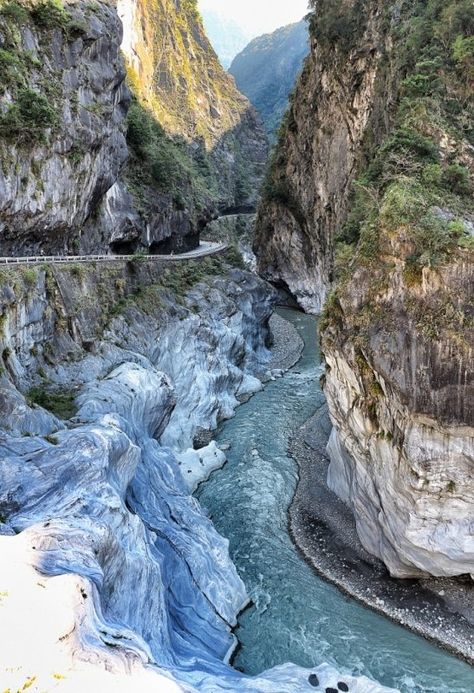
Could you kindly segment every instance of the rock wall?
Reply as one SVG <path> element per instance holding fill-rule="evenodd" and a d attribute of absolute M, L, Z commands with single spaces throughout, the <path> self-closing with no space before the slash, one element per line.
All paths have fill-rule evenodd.
<path fill-rule="evenodd" d="M 359 535 L 365 548 L 382 559 L 395 577 L 410 577 L 427 573 L 438 576 L 474 574 L 474 545 L 470 528 L 474 503 L 473 473 L 474 467 L 474 379 L 472 371 L 474 332 L 464 321 L 474 289 L 474 266 L 471 253 L 464 251 L 440 271 L 424 270 L 422 284 L 408 288 L 404 285 L 401 266 L 394 270 L 389 287 L 370 305 L 373 313 L 369 331 L 364 333 L 355 315 L 364 309 L 364 294 L 373 278 L 360 271 L 355 277 L 350 290 L 341 297 L 336 320 L 324 331 L 323 344 L 327 365 L 325 391 L 335 427 L 329 447 L 331 462 L 328 481 L 331 488 L 353 508 Z M 410 308 L 416 301 L 418 314 L 413 315 Z"/>
<path fill-rule="evenodd" d="M 125 72 L 120 50 L 122 28 L 114 8 L 110 3 L 70 2 L 62 10 L 47 3 L 19 4 L 15 13 L 2 6 L 0 16 L 1 47 L 2 51 L 0 102 L 0 236 L 1 254 L 35 254 L 42 248 L 50 252 L 61 253 L 79 249 L 91 231 L 84 227 L 116 180 L 127 155 L 124 120 L 130 96 L 124 84 Z M 106 245 L 108 238 L 94 239 L 97 247 Z"/>
<path fill-rule="evenodd" d="M 474 155 L 467 55 L 465 51 L 474 30 L 470 3 L 424 4 L 352 1 L 338 7 L 319 1 L 311 21 L 312 51 L 296 91 L 268 177 L 264 198 L 259 211 L 255 248 L 262 275 L 291 292 L 305 310 L 319 312 L 326 298 L 321 325 L 321 340 L 327 367 L 324 386 L 334 427 L 329 450 L 332 459 L 328 483 L 353 509 L 362 542 L 367 549 L 384 560 L 393 576 L 473 574 L 473 545 L 470 527 L 473 511 L 474 417 L 472 299 L 474 282 L 473 225 Z"/>
<path fill-rule="evenodd" d="M 378 100 L 390 77 L 389 71 L 380 68 L 391 50 L 386 41 L 383 10 L 387 2 L 369 1 L 358 8 L 362 28 L 357 38 L 357 49 L 349 60 L 341 44 L 331 41 L 319 42 L 311 31 L 311 49 L 291 101 L 269 169 L 258 214 L 254 247 L 261 275 L 278 286 L 288 289 L 306 312 L 320 313 L 333 278 L 334 250 L 335 235 L 345 219 L 351 187 L 362 157 L 361 146 L 368 133 L 374 131 L 374 122 L 379 121 L 380 109 L 391 110 L 387 90 L 383 103 Z M 330 3 L 320 2 L 317 10 L 325 11 Z"/>
<path fill-rule="evenodd" d="M 140 105 L 158 121 L 168 136 L 181 143 L 182 150 L 190 158 L 190 166 L 196 168 L 194 176 L 202 179 L 201 191 L 187 189 L 186 181 L 180 181 L 180 191 L 194 225 L 206 219 L 206 211 L 255 204 L 267 157 L 267 145 L 264 131 L 255 111 L 248 101 L 237 89 L 233 80 L 222 67 L 205 33 L 196 0 L 184 3 L 173 0 L 134 0 L 132 3 L 119 1 L 118 11 L 125 28 L 123 47 L 131 87 Z"/>
<path fill-rule="evenodd" d="M 132 253 L 138 249 L 165 252 L 188 250 L 197 246 L 200 232 L 221 206 L 254 205 L 267 154 L 266 137 L 255 112 L 220 65 L 206 37 L 194 2 L 155 2 L 111 3 L 107 1 L 65 0 L 64 5 L 50 0 L 20 1 L 0 7 L 1 54 L 0 121 L 0 254 L 85 254 L 108 251 Z M 133 99 L 125 83 L 125 61 Z"/>

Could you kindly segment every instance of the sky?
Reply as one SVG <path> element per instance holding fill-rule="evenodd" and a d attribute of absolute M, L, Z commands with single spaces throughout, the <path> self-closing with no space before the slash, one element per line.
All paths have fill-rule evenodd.
<path fill-rule="evenodd" d="M 251 37 L 264 33 L 270 32 L 279 27 L 300 20 L 308 11 L 308 0 L 199 0 L 200 9 L 211 9 L 219 12 L 226 17 L 234 20 L 245 29 Z"/>

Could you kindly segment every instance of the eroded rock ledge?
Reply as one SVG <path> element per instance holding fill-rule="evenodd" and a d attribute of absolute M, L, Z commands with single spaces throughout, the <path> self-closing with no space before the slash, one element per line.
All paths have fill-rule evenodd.
<path fill-rule="evenodd" d="M 196 428 L 213 428 L 220 418 L 231 415 L 240 397 L 262 387 L 258 376 L 265 372 L 269 356 L 266 345 L 273 295 L 266 284 L 250 274 L 207 261 L 170 267 L 138 261 L 103 267 L 44 268 L 12 271 L 2 278 L 2 347 L 0 463 L 0 593 L 3 623 L 10 634 L 0 656 L 0 679 L 13 690 L 34 683 L 43 689 L 59 680 L 64 691 L 105 688 L 125 691 L 157 688 L 166 692 L 278 691 L 289 693 L 307 689 L 309 672 L 292 665 L 283 665 L 252 680 L 224 663 L 234 644 L 231 629 L 248 596 L 228 556 L 228 546 L 188 492 L 176 455 L 191 444 Z M 346 677 L 355 693 L 377 693 L 385 689 L 363 678 Z M 315 670 L 322 685 L 337 681 L 337 672 L 324 664 Z"/>

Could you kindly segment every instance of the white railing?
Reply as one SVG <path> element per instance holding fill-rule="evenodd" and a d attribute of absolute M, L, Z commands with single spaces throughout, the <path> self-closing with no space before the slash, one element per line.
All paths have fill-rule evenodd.
<path fill-rule="evenodd" d="M 199 247 L 192 251 L 178 254 L 173 254 L 163 255 L 155 254 L 147 255 L 143 254 L 125 255 L 98 255 L 56 256 L 37 256 L 15 257 L 0 257 L 0 265 L 47 264 L 52 263 L 56 264 L 63 263 L 110 262 L 137 260 L 150 261 L 177 261 L 197 258 L 222 252 L 227 249 L 227 244 L 223 243 L 202 242 Z"/>

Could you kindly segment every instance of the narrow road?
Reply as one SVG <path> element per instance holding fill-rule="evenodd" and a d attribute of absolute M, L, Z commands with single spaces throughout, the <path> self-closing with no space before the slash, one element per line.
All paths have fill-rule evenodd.
<path fill-rule="evenodd" d="M 223 252 L 228 247 L 226 243 L 213 242 L 207 241 L 201 241 L 199 247 L 194 250 L 185 253 L 162 255 L 157 254 L 147 255 L 91 255 L 69 256 L 39 256 L 17 257 L 0 257 L 0 265 L 52 264 L 70 264 L 92 262 L 109 262 L 129 260 L 154 261 L 169 261 L 173 262 L 192 259 L 212 255 Z"/>

